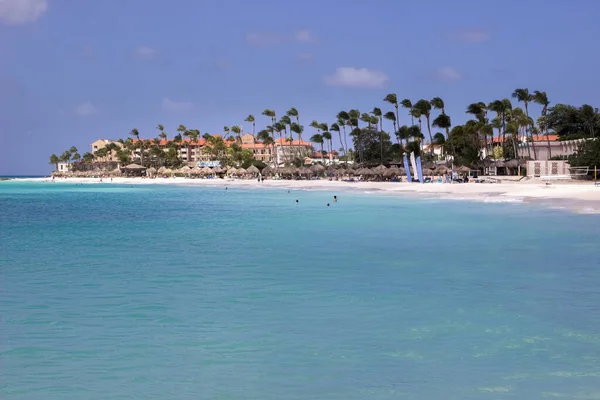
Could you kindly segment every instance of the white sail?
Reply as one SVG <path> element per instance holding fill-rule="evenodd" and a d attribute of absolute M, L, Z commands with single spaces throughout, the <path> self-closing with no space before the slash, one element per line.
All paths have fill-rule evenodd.
<path fill-rule="evenodd" d="M 414 176 L 415 180 L 420 180 L 420 175 L 419 175 L 417 166 L 414 152 L 411 152 L 410 157 L 413 173 L 413 178 Z"/>

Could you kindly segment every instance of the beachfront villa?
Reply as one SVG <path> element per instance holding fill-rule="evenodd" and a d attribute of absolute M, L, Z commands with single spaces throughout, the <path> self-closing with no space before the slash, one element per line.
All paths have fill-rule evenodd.
<path fill-rule="evenodd" d="M 559 141 L 558 135 L 548 135 L 548 137 L 539 135 L 541 136 L 533 136 L 533 142 L 524 136 L 518 138 L 517 146 L 519 159 L 530 158 L 539 161 L 549 161 L 551 157 L 565 157 L 574 154 L 577 150 L 579 145 L 585 141 L 585 139 L 570 140 L 564 141 Z M 503 142 L 503 136 L 495 137 L 493 141 L 488 141 L 488 147 L 482 148 L 481 151 L 482 158 L 488 157 L 489 147 L 493 148 L 501 146 Z M 507 141 L 512 140 L 508 134 L 506 137 Z M 535 158 L 534 155 L 534 147 L 535 149 Z"/>
<path fill-rule="evenodd" d="M 549 135 L 550 142 L 546 141 L 546 137 L 535 136 L 535 161 L 549 161 L 551 157 L 565 157 L 574 154 L 578 149 L 578 147 L 587 139 L 580 139 L 563 141 L 559 141 L 557 135 Z M 522 142 L 517 145 L 520 158 L 528 157 L 531 150 L 531 156 L 533 159 L 533 149 L 531 143 L 524 143 Z"/>
<path fill-rule="evenodd" d="M 62 173 L 66 173 L 70 171 L 73 164 L 74 163 L 68 162 L 58 162 L 56 166 L 56 171 Z"/>

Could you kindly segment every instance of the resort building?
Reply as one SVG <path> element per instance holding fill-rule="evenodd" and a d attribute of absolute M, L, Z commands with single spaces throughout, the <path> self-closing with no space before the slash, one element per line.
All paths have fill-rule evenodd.
<path fill-rule="evenodd" d="M 272 150 L 271 146 L 266 146 L 255 138 L 252 134 L 248 133 L 241 136 L 241 144 L 242 148 L 252 151 L 254 159 L 261 161 L 265 163 L 270 163 L 272 160 Z"/>
<path fill-rule="evenodd" d="M 273 145 L 268 146 L 257 140 L 250 132 L 240 136 L 240 140 L 223 140 L 227 148 L 237 143 L 243 148 L 251 151 L 254 159 L 268 164 L 274 162 L 280 164 L 291 161 L 297 158 L 303 159 L 312 154 L 313 148 L 311 143 L 303 141 L 293 141 L 287 142 L 283 139 L 277 139 Z M 211 161 L 213 157 L 206 149 L 210 144 L 203 138 L 192 140 L 184 137 L 177 145 L 177 155 L 184 162 L 188 164 Z M 98 155 L 98 151 L 112 144 L 123 150 L 124 145 L 118 141 L 99 139 L 91 144 L 91 153 L 95 155 L 97 162 L 113 162 L 118 161 L 117 152 L 113 150 L 105 155 Z M 159 139 L 133 139 L 132 143 L 131 158 L 139 161 L 141 154 L 140 141 L 148 149 L 157 145 L 167 151 L 172 140 Z M 222 138 L 222 135 L 212 135 L 213 138 Z"/>
<path fill-rule="evenodd" d="M 56 172 L 65 173 L 70 171 L 72 166 L 72 163 L 66 162 L 58 162 L 57 165 Z"/>
<path fill-rule="evenodd" d="M 582 139 L 562 141 L 558 141 L 558 136 L 550 135 L 550 143 L 546 140 L 545 136 L 534 136 L 535 150 L 535 160 L 540 161 L 549 161 L 551 157 L 565 157 L 574 154 L 578 149 L 578 147 L 587 139 Z M 518 143 L 518 148 L 519 158 L 529 157 L 534 158 L 533 153 L 532 143 Z"/>
<path fill-rule="evenodd" d="M 444 150 L 444 146 L 440 144 L 436 144 L 432 145 L 428 143 L 427 143 L 423 145 L 421 149 L 422 153 L 428 153 L 432 151 L 433 149 L 433 153 L 434 159 L 439 160 L 450 160 L 452 159 L 451 155 L 450 157 L 445 154 Z"/>
<path fill-rule="evenodd" d="M 548 135 L 548 137 L 540 135 L 533 137 L 533 143 L 530 138 L 522 136 L 518 138 L 517 146 L 519 158 L 529 158 L 541 161 L 548 161 L 552 158 L 559 157 L 565 157 L 574 154 L 577 150 L 580 144 L 587 139 L 582 139 L 563 141 L 559 141 L 559 135 Z M 489 157 L 493 159 L 493 154 L 489 154 L 490 147 L 493 148 L 501 146 L 503 142 L 503 137 L 494 137 L 493 142 L 488 140 L 488 146 L 480 150 L 482 159 Z M 512 146 L 512 140 L 508 134 L 506 140 Z"/>
<path fill-rule="evenodd" d="M 282 138 L 275 140 L 275 161 L 278 165 L 291 162 L 296 159 L 303 159 L 312 155 L 313 151 L 313 147 L 312 143 L 301 140 L 302 141 L 285 141 L 287 140 Z"/>
<path fill-rule="evenodd" d="M 122 144 L 120 142 L 111 140 L 103 139 L 99 139 L 91 144 L 91 153 L 96 155 L 96 152 L 106 147 L 111 144 L 113 144 L 119 147 L 122 147 Z M 119 161 L 115 150 L 113 150 L 105 155 L 107 156 L 98 157 L 96 161 L 103 162 L 108 162 Z"/>

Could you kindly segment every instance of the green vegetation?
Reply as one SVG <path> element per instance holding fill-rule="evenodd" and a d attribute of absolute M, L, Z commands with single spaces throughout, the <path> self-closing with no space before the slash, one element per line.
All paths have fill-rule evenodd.
<path fill-rule="evenodd" d="M 464 112 L 471 118 L 461 125 L 453 125 L 451 116 L 446 113 L 445 102 L 439 97 L 415 100 L 405 99 L 400 101 L 395 93 L 388 94 L 381 101 L 392 110 L 375 107 L 370 112 L 362 112 L 358 109 L 342 110 L 328 122 L 314 120 L 308 125 L 311 130 L 310 140 L 320 152 L 322 158 L 333 151 L 333 139 L 339 140 L 339 159 L 371 164 L 400 161 L 405 152 L 421 153 L 423 148 L 427 149 L 422 156 L 425 161 L 452 155 L 455 164 L 476 167 L 481 165 L 484 152 L 496 159 L 519 159 L 518 144 L 525 142 L 527 157 L 535 159 L 539 146 L 547 146 L 552 157 L 549 136 L 557 135 L 560 140 L 595 138 L 596 132 L 600 132 L 600 116 L 598 109 L 586 104 L 579 107 L 561 104 L 551 107 L 547 94 L 541 91 L 530 92 L 526 87 L 512 91 L 511 98 L 524 107 L 515 106 L 508 97 L 487 102 L 475 102 L 468 105 Z M 252 152 L 241 146 L 242 126 L 224 126 L 222 136 L 201 134 L 199 130 L 180 125 L 174 138 L 170 141 L 162 125 L 157 125 L 157 138 L 149 140 L 140 140 L 140 132 L 136 129 L 131 130 L 127 139 L 118 139 L 119 145 L 113 143 L 92 154 L 86 153 L 81 158 L 74 147 L 59 156 L 54 155 L 49 159 L 52 165 L 60 161 L 101 162 L 107 158 L 123 163 L 135 162 L 148 166 L 177 167 L 181 165 L 180 150 L 186 148 L 189 154 L 192 144 L 202 137 L 208 141 L 202 152 L 226 165 L 243 166 L 255 163 Z M 276 140 L 282 143 L 281 151 L 292 164 L 303 163 L 299 155 L 289 154 L 293 146 L 286 146 L 295 140 L 302 141 L 304 132 L 297 109 L 292 107 L 279 118 L 275 109 L 264 109 L 261 114 L 268 123 L 256 133 L 256 138 L 274 153 Z M 598 142 L 582 145 L 577 155 L 570 158 L 571 162 L 581 165 L 597 160 Z M 252 124 L 253 135 L 256 130 L 257 119 L 251 114 L 243 120 Z M 542 109 L 537 118 L 529 114 L 532 103 Z M 442 149 L 442 156 L 436 155 L 433 146 L 424 147 L 426 137 L 428 142 Z M 533 138 L 546 137 L 545 143 Z M 401 117 L 400 108 L 408 112 Z M 384 122 L 392 129 L 386 132 Z"/>

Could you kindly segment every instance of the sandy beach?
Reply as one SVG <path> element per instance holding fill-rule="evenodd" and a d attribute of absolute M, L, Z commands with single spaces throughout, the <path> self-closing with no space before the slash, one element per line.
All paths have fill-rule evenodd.
<path fill-rule="evenodd" d="M 531 180 L 522 182 L 445 184 L 437 183 L 424 184 L 400 182 L 355 182 L 331 181 L 326 179 L 314 180 L 266 180 L 260 183 L 256 180 L 229 179 L 145 178 L 123 178 L 103 179 L 102 183 L 99 178 L 56 178 L 53 184 L 70 183 L 97 184 L 162 185 L 210 186 L 275 189 L 318 190 L 337 192 L 352 191 L 376 195 L 397 195 L 497 203 L 517 203 L 522 202 L 539 204 L 546 207 L 567 209 L 579 213 L 600 213 L 600 186 L 594 186 L 594 182 L 554 182 L 549 185 L 540 180 Z M 53 183 L 50 178 L 19 179 L 19 180 Z"/>

